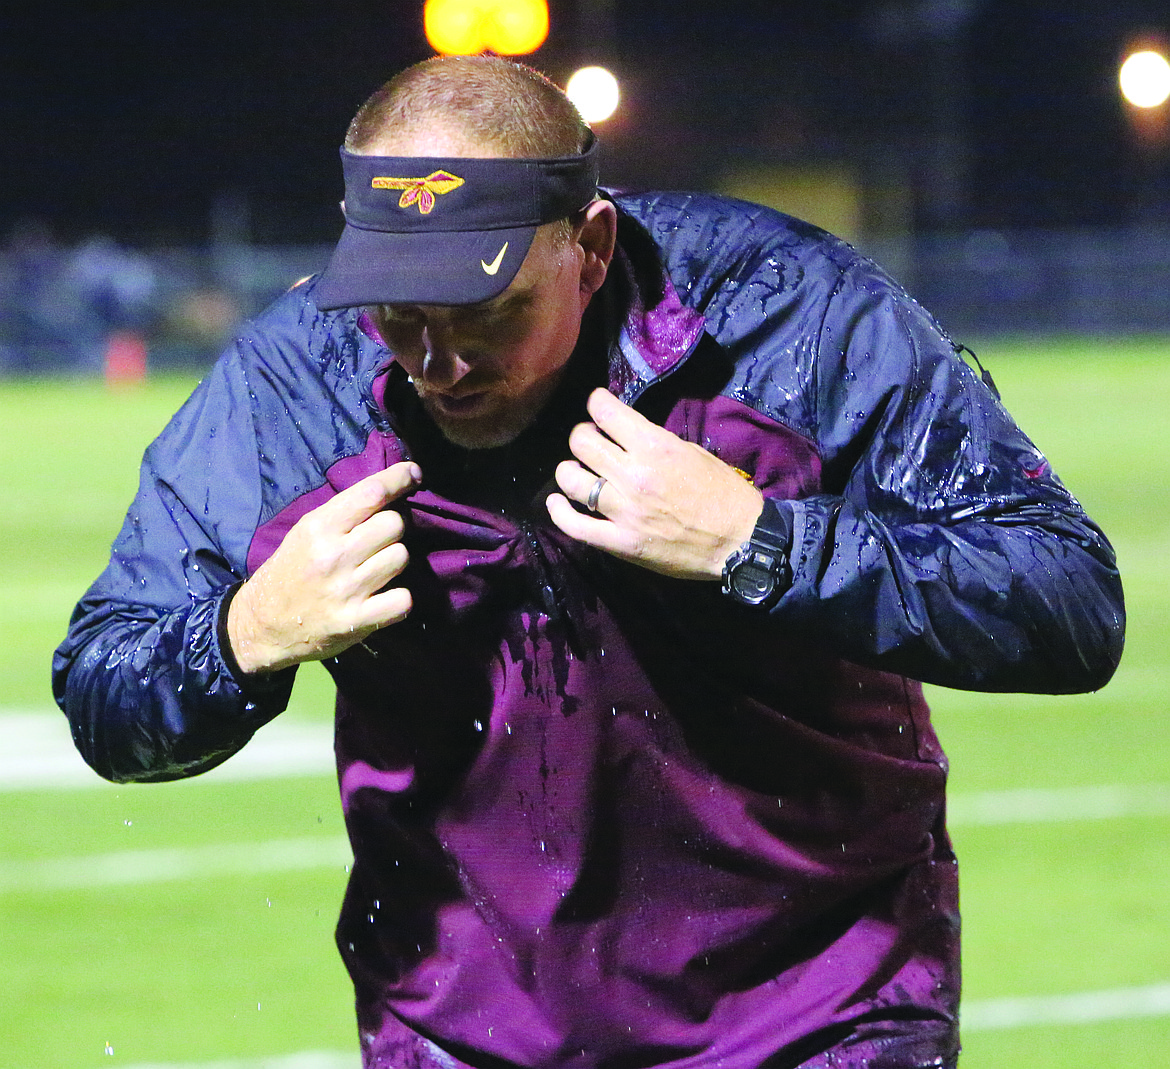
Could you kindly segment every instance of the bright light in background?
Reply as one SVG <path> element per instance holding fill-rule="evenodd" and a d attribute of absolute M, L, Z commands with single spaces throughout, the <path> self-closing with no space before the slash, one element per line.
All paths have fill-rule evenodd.
<path fill-rule="evenodd" d="M 620 93 L 617 80 L 613 74 L 602 67 L 591 66 L 580 69 L 571 76 L 566 85 L 566 94 L 587 123 L 601 122 L 611 117 L 616 110 L 620 99 Z"/>
<path fill-rule="evenodd" d="M 518 55 L 533 52 L 545 42 L 549 29 L 549 14 L 546 0 L 426 0 L 424 11 L 424 27 L 427 39 L 437 53 L 449 55 L 473 55 L 488 51 L 503 55 Z"/>
<path fill-rule="evenodd" d="M 1157 108 L 1170 99 L 1170 63 L 1159 51 L 1145 50 L 1134 53 L 1127 58 L 1120 68 L 1119 79 L 1122 94 L 1129 103 L 1138 108 Z"/>

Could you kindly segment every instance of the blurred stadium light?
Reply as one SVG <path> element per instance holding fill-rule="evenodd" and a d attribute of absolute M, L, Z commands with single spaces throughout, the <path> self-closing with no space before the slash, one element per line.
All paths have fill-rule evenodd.
<path fill-rule="evenodd" d="M 549 29 L 549 14 L 546 0 L 426 0 L 424 11 L 424 28 L 428 42 L 439 54 L 456 55 L 471 55 L 489 51 L 504 55 L 517 55 L 531 53 L 541 46 L 547 38 Z"/>
<path fill-rule="evenodd" d="M 1118 67 L 1118 86 L 1130 135 L 1131 152 L 1128 162 L 1131 181 L 1131 214 L 1136 221 L 1149 223 L 1164 222 L 1168 205 L 1163 191 L 1167 164 L 1170 153 L 1170 63 L 1167 59 L 1170 46 L 1162 33 L 1148 32 L 1130 39 Z"/>
<path fill-rule="evenodd" d="M 1164 104 L 1170 97 L 1170 64 L 1165 55 L 1155 49 L 1142 49 L 1128 55 L 1119 70 L 1119 84 L 1124 99 L 1132 106 L 1145 109 L 1156 108 Z"/>
<path fill-rule="evenodd" d="M 566 93 L 585 121 L 589 124 L 603 122 L 614 114 L 620 101 L 620 89 L 616 77 L 608 70 L 599 66 L 588 66 L 578 69 L 569 79 L 565 88 Z"/>

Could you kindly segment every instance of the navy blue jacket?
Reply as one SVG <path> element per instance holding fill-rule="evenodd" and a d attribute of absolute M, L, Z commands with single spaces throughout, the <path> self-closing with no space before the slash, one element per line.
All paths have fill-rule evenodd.
<path fill-rule="evenodd" d="M 338 684 L 336 758 L 355 863 L 337 938 L 356 986 L 365 1065 L 706 1065 L 842 1065 L 929 1065 L 955 1057 L 959 948 L 955 872 L 942 814 L 946 765 L 917 681 L 978 690 L 1072 692 L 1103 686 L 1120 658 L 1124 607 L 1110 545 L 930 316 L 874 265 L 822 231 L 756 206 L 677 194 L 621 198 L 624 250 L 593 311 L 568 380 L 542 417 L 511 446 L 471 454 L 445 443 L 419 410 L 407 380 L 364 315 L 318 311 L 310 280 L 251 322 L 144 457 L 141 487 L 104 572 L 80 603 L 54 662 L 55 691 L 86 761 L 111 780 L 167 779 L 198 773 L 227 758 L 285 706 L 294 671 L 242 680 L 221 627 L 228 598 L 304 513 L 367 474 L 406 457 L 420 462 L 425 484 L 404 502 L 412 615 L 326 664 Z M 601 383 L 663 425 L 749 474 L 766 499 L 764 523 L 791 539 L 793 585 L 769 612 L 731 604 L 714 585 L 666 579 L 572 542 L 551 524 L 541 504 L 589 387 Z"/>

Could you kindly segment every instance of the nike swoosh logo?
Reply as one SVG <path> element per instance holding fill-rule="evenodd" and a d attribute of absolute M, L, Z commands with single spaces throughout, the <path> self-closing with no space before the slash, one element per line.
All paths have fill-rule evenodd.
<path fill-rule="evenodd" d="M 509 243 L 506 241 L 494 259 L 490 264 L 481 259 L 481 266 L 484 272 L 490 276 L 494 276 L 498 272 Z"/>

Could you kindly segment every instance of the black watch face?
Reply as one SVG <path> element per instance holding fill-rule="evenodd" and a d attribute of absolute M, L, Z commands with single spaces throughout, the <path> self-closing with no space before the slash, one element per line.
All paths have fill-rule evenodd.
<path fill-rule="evenodd" d="M 767 599 L 775 588 L 776 581 L 770 560 L 767 564 L 758 563 L 754 554 L 736 565 L 731 576 L 730 584 L 736 596 L 749 604 L 758 604 Z"/>

